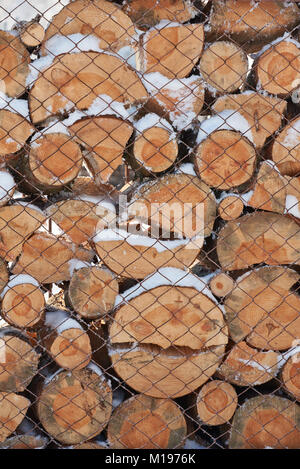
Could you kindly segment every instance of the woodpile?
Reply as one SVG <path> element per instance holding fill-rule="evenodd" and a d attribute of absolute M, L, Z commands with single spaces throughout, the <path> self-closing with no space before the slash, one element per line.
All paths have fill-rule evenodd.
<path fill-rule="evenodd" d="M 0 449 L 166 449 L 207 447 L 238 448 L 300 448 L 300 107 L 300 7 L 297 2 L 232 0 L 225 1 L 157 0 L 73 0 L 56 14 L 46 27 L 40 16 L 16 23 L 12 30 L 0 26 Z"/>

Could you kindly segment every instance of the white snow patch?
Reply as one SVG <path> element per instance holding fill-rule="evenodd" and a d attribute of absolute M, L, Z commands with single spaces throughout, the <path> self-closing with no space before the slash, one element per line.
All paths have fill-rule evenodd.
<path fill-rule="evenodd" d="M 5 201 L 8 197 L 10 193 L 16 185 L 16 184 L 13 177 L 9 172 L 0 170 L 0 202 Z"/>
<path fill-rule="evenodd" d="M 67 311 L 59 310 L 53 311 L 47 311 L 45 315 L 45 325 L 50 328 L 54 330 L 54 328 L 59 335 L 64 331 L 73 328 L 83 330 L 83 329 L 79 322 L 70 317 Z"/>
<path fill-rule="evenodd" d="M 283 147 L 284 147 L 289 150 L 295 148 L 298 144 L 299 146 L 300 136 L 300 119 L 296 119 L 296 120 L 292 122 L 290 127 L 289 127 L 285 137 L 282 143 Z"/>
<path fill-rule="evenodd" d="M 84 35 L 79 33 L 75 33 L 70 35 L 65 36 L 58 34 L 55 35 L 48 40 L 45 45 L 45 50 L 47 51 L 47 55 L 55 57 L 61 54 L 68 53 L 76 53 L 92 51 L 97 52 L 104 52 L 99 46 L 100 39 L 98 37 L 91 35 Z"/>
<path fill-rule="evenodd" d="M 75 271 L 85 267 L 90 267 L 90 265 L 88 262 L 82 261 L 78 259 L 72 258 L 74 259 L 69 260 L 68 263 L 70 275 L 70 277 L 72 277 L 74 272 Z"/>
<path fill-rule="evenodd" d="M 176 136 L 174 132 L 173 128 L 169 122 L 168 121 L 153 113 L 148 113 L 150 114 L 147 114 L 138 121 L 134 123 L 135 129 L 140 133 L 150 128 L 157 127 L 162 128 L 170 132 L 170 140 L 174 139 Z"/>
<path fill-rule="evenodd" d="M 293 347 L 285 352 L 284 352 L 278 356 L 278 367 L 281 368 L 283 367 L 290 357 L 294 356 L 296 354 L 300 353 L 300 345 L 296 345 L 298 346 Z"/>
<path fill-rule="evenodd" d="M 14 288 L 15 286 L 23 284 L 31 284 L 39 288 L 39 284 L 37 280 L 31 276 L 27 274 L 19 274 L 15 275 L 12 275 L 9 280 L 9 281 L 1 293 L 1 297 L 3 298 L 7 292 L 8 291 Z"/>
<path fill-rule="evenodd" d="M 291 195 L 287 195 L 286 197 L 285 212 L 298 218 L 300 218 L 299 202 L 297 198 L 295 196 Z"/>
<path fill-rule="evenodd" d="M 54 57 L 49 56 L 45 56 L 38 59 L 29 64 L 29 69 L 30 71 L 26 79 L 26 86 L 30 87 L 34 84 L 38 77 L 40 73 L 41 72 L 47 68 L 50 67 L 53 61 Z"/>
<path fill-rule="evenodd" d="M 192 163 L 184 163 L 177 168 L 175 172 L 177 174 L 179 173 L 188 174 L 192 176 L 197 176 L 195 171 L 194 166 Z"/>
<path fill-rule="evenodd" d="M 29 112 L 28 103 L 26 100 L 13 98 L 8 97 L 7 95 L 0 91 L 0 109 L 8 110 L 8 111 L 19 114 L 23 117 L 26 118 L 29 116 Z"/>

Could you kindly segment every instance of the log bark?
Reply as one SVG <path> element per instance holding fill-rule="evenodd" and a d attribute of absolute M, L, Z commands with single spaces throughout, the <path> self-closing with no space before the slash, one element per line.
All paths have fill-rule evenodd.
<path fill-rule="evenodd" d="M 45 326 L 41 327 L 38 333 L 41 343 L 45 349 L 57 364 L 60 367 L 69 370 L 78 370 L 87 366 L 90 362 L 92 353 L 90 341 L 88 335 L 77 321 L 66 311 L 47 311 L 45 317 Z"/>
<path fill-rule="evenodd" d="M 46 449 L 49 440 L 45 437 L 41 436 L 28 435 L 24 434 L 25 435 L 20 435 L 11 437 L 6 439 L 4 443 L 0 444 L 0 449 L 23 450 Z M 17 397 L 22 397 L 21 395 Z"/>
<path fill-rule="evenodd" d="M 43 190 L 44 193 L 60 190 L 66 185 L 76 178 L 80 170 L 82 163 L 82 154 L 79 146 L 68 135 L 61 133 L 50 133 L 41 136 L 32 142 L 29 154 L 24 163 L 27 167 L 24 171 L 28 181 L 32 183 L 33 187 Z"/>
<path fill-rule="evenodd" d="M 128 212 L 129 216 L 149 223 L 152 228 L 157 227 L 161 227 L 163 234 L 177 233 L 187 237 L 192 237 L 196 235 L 200 235 L 209 236 L 212 230 L 216 214 L 216 203 L 214 194 L 208 186 L 197 177 L 185 174 L 168 174 L 152 182 L 146 183 L 134 193 L 128 207 Z"/>
<path fill-rule="evenodd" d="M 189 349 L 176 347 L 163 350 L 152 345 L 144 344 L 131 349 L 120 346 L 111 348 L 110 352 L 112 361 L 112 365 L 116 373 L 132 388 L 137 391 L 153 397 L 164 398 L 176 398 L 188 394 L 192 392 L 204 383 L 213 375 L 222 360 L 225 350 L 225 346 L 221 345 L 204 350 L 192 351 Z"/>
<path fill-rule="evenodd" d="M 233 43 L 225 41 L 217 41 L 206 48 L 201 57 L 199 68 L 201 74 L 208 84 L 214 88 L 218 93 L 222 94 L 235 92 L 245 84 L 248 70 L 248 61 L 247 56 L 243 50 L 240 47 Z"/>
<path fill-rule="evenodd" d="M 14 112 L 4 109 L 0 109 L 0 161 L 3 162 L 7 161 L 8 162 L 13 158 L 12 154 L 13 154 L 20 150 L 25 144 L 28 139 L 32 134 L 35 130 L 31 123 L 22 116 Z"/>
<path fill-rule="evenodd" d="M 184 78 L 191 72 L 201 56 L 204 42 L 204 32 L 202 24 L 192 24 L 168 27 L 167 25 L 161 29 L 154 28 L 144 34 L 141 40 L 141 45 L 139 55 L 139 68 L 143 74 L 148 73 L 158 72 L 169 78 Z"/>
<path fill-rule="evenodd" d="M 135 36 L 135 32 L 133 24 L 130 18 L 121 10 L 119 6 L 110 2 L 103 0 L 93 0 L 93 2 L 86 0 L 76 0 L 70 5 L 66 5 L 53 19 L 46 31 L 45 39 L 42 46 L 42 51 L 43 55 L 47 55 L 47 46 L 46 41 L 58 33 L 65 36 L 78 33 L 85 35 L 90 34 L 99 38 L 99 48 L 105 50 L 110 50 L 117 51 L 132 42 Z"/>
<path fill-rule="evenodd" d="M 20 276 L 19 281 L 17 277 L 8 283 L 1 295 L 1 314 L 5 321 L 15 327 L 20 328 L 30 328 L 36 325 L 42 318 L 45 306 L 45 301 L 44 294 L 34 279 L 24 277 Z"/>
<path fill-rule="evenodd" d="M 36 411 L 40 421 L 48 434 L 49 434 L 61 443 L 68 444 L 76 444 L 90 439 L 99 434 L 109 421 L 112 409 L 112 394 L 110 386 L 103 375 L 99 374 L 92 369 L 86 368 L 82 370 L 66 371 L 62 371 L 55 375 L 48 383 L 46 382 L 38 396 Z"/>
<path fill-rule="evenodd" d="M 249 124 L 253 138 L 253 143 L 258 148 L 262 148 L 266 140 L 279 129 L 282 119 L 287 107 L 287 102 L 276 97 L 267 96 L 257 93 L 248 91 L 244 93 L 238 94 L 226 95 L 219 97 L 212 107 L 213 111 L 218 113 L 224 110 L 229 109 L 235 111 L 246 119 Z"/>
<path fill-rule="evenodd" d="M 18 330 L 10 328 L 2 328 L 1 333 L 1 351 L 0 374 L 0 391 L 5 393 L 12 392 L 20 392 L 24 391 L 38 371 L 38 364 L 40 356 L 28 342 L 25 337 Z"/>
<path fill-rule="evenodd" d="M 236 281 L 236 286 L 225 301 L 225 309 L 231 338 L 236 342 L 244 340 L 253 347 L 268 350 L 284 350 L 291 347 L 300 334 L 300 319 L 298 313 L 300 302 L 300 296 L 290 289 L 299 281 L 299 275 L 291 269 L 286 267 L 277 266 L 275 267 L 263 267 L 250 271 L 247 275 L 239 277 Z"/>
<path fill-rule="evenodd" d="M 226 382 L 218 380 L 213 380 L 203 385 L 198 394 L 196 406 L 198 416 L 201 422 L 206 425 L 213 426 L 222 425 L 230 421 L 236 410 L 238 403 L 238 396 L 233 386 Z"/>
<path fill-rule="evenodd" d="M 242 199 L 237 195 L 227 195 L 229 196 L 223 198 L 220 202 L 218 206 L 218 211 L 219 215 L 223 220 L 228 221 L 234 220 L 238 218 L 242 213 L 244 209 L 244 205 Z"/>
<path fill-rule="evenodd" d="M 252 265 L 258 264 L 263 262 L 268 265 L 285 264 L 299 264 L 299 259 L 300 235 L 297 223 L 292 219 L 286 216 L 278 214 L 265 212 L 259 212 L 242 216 L 238 220 L 229 222 L 219 233 L 217 244 L 217 252 L 220 263 L 224 270 L 235 270 L 244 269 Z"/>
<path fill-rule="evenodd" d="M 293 176 L 297 176 L 300 172 L 300 136 L 299 127 L 300 119 L 296 118 L 289 122 L 276 137 L 273 142 L 271 154 L 272 154 L 272 159 L 276 165 L 278 169 L 282 175 Z"/>
<path fill-rule="evenodd" d="M 234 0 L 214 0 L 209 22 L 209 28 L 206 32 L 206 39 L 209 41 L 216 40 L 222 36 L 229 37 L 236 43 L 243 47 L 247 53 L 256 52 L 263 46 L 269 42 L 281 36 L 288 30 L 290 30 L 299 23 L 300 19 L 299 11 L 296 4 L 292 2 L 287 6 L 284 1 L 270 0 L 262 0 L 254 4 L 249 0 L 244 0 L 240 1 Z"/>
<path fill-rule="evenodd" d="M 85 155 L 85 159 L 95 179 L 99 183 L 108 183 L 111 176 L 118 167 L 123 164 L 123 157 L 126 145 L 133 131 L 132 125 L 128 122 L 119 118 L 111 116 L 102 116 L 100 117 L 89 117 L 81 119 L 75 122 L 69 129 L 75 140 L 87 150 L 87 154 Z"/>
<path fill-rule="evenodd" d="M 226 190 L 240 186 L 249 180 L 252 176 L 254 171 L 256 160 L 256 153 L 254 147 L 247 138 L 243 137 L 240 133 L 233 130 L 217 130 L 211 134 L 196 147 L 195 154 L 195 167 L 201 179 L 207 184 L 218 189 Z"/>
<path fill-rule="evenodd" d="M 300 440 L 300 429 L 299 425 L 300 409 L 296 404 L 287 399 L 276 396 L 270 396 L 263 395 L 248 400 L 239 408 L 234 416 L 229 444 L 229 449 L 263 449 L 267 448 L 282 449 L 294 449 L 299 448 Z"/>
<path fill-rule="evenodd" d="M 197 14 L 197 10 L 191 1 L 175 0 L 161 0 L 158 4 L 156 0 L 127 0 L 124 4 L 123 9 L 139 29 L 147 29 L 154 26 L 162 20 L 168 20 L 171 22 L 184 23 L 192 19 Z"/>
<path fill-rule="evenodd" d="M 258 58 L 254 64 L 254 71 L 260 88 L 269 93 L 283 97 L 289 96 L 292 92 L 298 88 L 300 83 L 299 78 L 300 63 L 299 52 L 299 47 L 294 43 L 286 40 L 282 40 L 274 45 L 272 45 L 262 54 Z"/>
<path fill-rule="evenodd" d="M 154 272 L 161 267 L 172 267 L 177 268 L 190 267 L 198 256 L 203 243 L 203 239 L 186 241 L 186 240 L 163 241 L 146 236 L 138 235 L 130 235 L 130 233 L 124 230 L 113 230 L 109 229 L 103 231 L 94 238 L 95 248 L 100 258 L 108 268 L 121 277 L 127 278 L 142 279 Z"/>
<path fill-rule="evenodd" d="M 45 31 L 42 25 L 38 23 L 33 21 L 28 23 L 23 30 L 20 35 L 20 38 L 22 42 L 26 47 L 31 48 L 39 46 L 42 42 L 45 36 Z"/>
<path fill-rule="evenodd" d="M 152 344 L 164 349 L 174 346 L 179 347 L 188 347 L 194 350 L 226 344 L 228 340 L 227 333 L 227 328 L 220 308 L 208 297 L 194 288 L 170 286 L 155 287 L 147 292 L 143 293 L 137 297 L 126 301 L 126 305 L 121 305 L 114 315 L 114 320 L 110 327 L 110 339 L 112 344 L 135 342 L 142 344 Z"/>
<path fill-rule="evenodd" d="M 23 243 L 39 228 L 40 228 L 45 221 L 46 217 L 38 208 L 35 208 L 29 204 L 26 205 L 18 204 L 7 206 L 0 208 L 0 254 L 5 261 L 14 261 L 21 252 Z"/>
<path fill-rule="evenodd" d="M 187 431 L 187 428 L 184 416 L 178 405 L 170 399 L 159 399 L 139 394 L 128 399 L 115 409 L 109 422 L 107 431 L 110 447 L 116 449 L 175 449 L 183 446 Z"/>
<path fill-rule="evenodd" d="M 22 252 L 13 268 L 13 273 L 18 274 L 25 273 L 30 275 L 36 279 L 39 283 L 45 283 L 60 282 L 66 280 L 70 280 L 72 264 L 69 262 L 73 259 L 89 262 L 93 259 L 94 252 L 78 247 L 69 241 L 44 232 L 35 233 L 35 234 L 23 244 Z"/>
<path fill-rule="evenodd" d="M 57 56 L 53 63 L 40 74 L 30 91 L 29 98 L 29 106 L 32 123 L 39 123 L 52 116 L 61 114 L 75 107 L 80 110 L 88 109 L 96 98 L 100 95 L 105 94 L 109 96 L 115 101 L 125 103 L 133 103 L 142 102 L 147 99 L 147 93 L 136 73 L 122 60 L 112 55 L 102 53 L 90 52 L 86 53 L 82 52 L 75 54 L 64 54 Z"/>
<path fill-rule="evenodd" d="M 0 259 L 0 292 L 1 294 L 9 279 L 9 275 L 7 265 L 1 257 Z"/>
<path fill-rule="evenodd" d="M 277 376 L 279 369 L 279 354 L 273 351 L 263 352 L 250 347 L 244 342 L 238 342 L 232 349 L 218 370 L 218 374 L 225 380 L 233 384 L 240 386 L 254 386 L 264 384 Z"/>
<path fill-rule="evenodd" d="M 119 290 L 118 282 L 113 274 L 109 270 L 96 266 L 91 267 L 86 267 L 76 270 L 72 275 L 67 294 L 69 301 L 74 311 L 84 318 L 89 319 L 95 319 L 106 315 L 114 306 L 115 300 Z"/>
<path fill-rule="evenodd" d="M 29 73 L 30 54 L 21 42 L 19 38 L 7 31 L 0 31 L 0 69 L 1 91 L 11 97 L 18 97 L 25 93 L 26 85 L 26 80 Z"/>
<path fill-rule="evenodd" d="M 1 423 L 0 430 L 0 442 L 4 442 L 14 431 L 19 425 L 21 423 L 25 416 L 30 403 L 29 399 L 28 399 L 23 396 L 14 393 L 0 392 L 0 419 Z"/>
<path fill-rule="evenodd" d="M 291 356 L 287 361 L 283 367 L 281 374 L 281 379 L 285 390 L 290 396 L 300 402 L 300 357 L 298 352 Z"/>
<path fill-rule="evenodd" d="M 209 285 L 210 289 L 215 296 L 220 297 L 224 297 L 230 293 L 231 293 L 234 287 L 234 280 L 227 274 L 223 272 L 216 274 L 211 280 Z"/>

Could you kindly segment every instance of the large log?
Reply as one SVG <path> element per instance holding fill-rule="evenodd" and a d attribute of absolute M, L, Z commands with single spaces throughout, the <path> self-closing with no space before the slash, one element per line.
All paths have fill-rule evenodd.
<path fill-rule="evenodd" d="M 278 98 L 260 94 L 252 91 L 248 91 L 240 94 L 236 94 L 226 95 L 219 97 L 212 107 L 214 112 L 220 112 L 226 109 L 235 111 L 246 119 L 249 124 L 249 128 L 253 136 L 253 143 L 257 148 L 261 148 L 264 144 L 267 138 L 279 129 L 284 114 L 286 110 L 287 105 L 286 101 Z"/>
<path fill-rule="evenodd" d="M 98 367 L 93 366 L 92 368 L 87 368 L 80 370 L 66 371 L 62 371 L 46 381 L 42 388 L 38 393 L 38 398 L 36 406 L 36 412 L 45 430 L 49 434 L 61 443 L 68 444 L 76 444 L 91 439 L 102 431 L 108 423 L 112 409 L 112 392 L 109 384 L 104 376 Z"/>
<path fill-rule="evenodd" d="M 126 145 L 133 131 L 132 125 L 129 122 L 113 116 L 102 116 L 100 117 L 87 117 L 79 120 L 72 124 L 69 129 L 75 140 L 87 150 L 85 157 L 87 163 L 96 181 L 102 183 L 108 183 L 111 176 L 114 172 L 123 162 L 123 158 Z"/>
<path fill-rule="evenodd" d="M 144 184 L 134 193 L 128 207 L 128 212 L 129 216 L 149 223 L 152 228 L 161 226 L 163 234 L 173 232 L 188 237 L 199 235 L 209 236 L 212 230 L 216 214 L 216 203 L 214 194 L 208 186 L 196 176 L 185 174 L 168 174 L 158 179 Z"/>
<path fill-rule="evenodd" d="M 281 449 L 294 449 L 299 448 L 300 442 L 300 406 L 287 399 L 273 395 L 263 395 L 247 400 L 237 411 L 233 420 L 229 444 L 229 449 L 264 449 L 268 448 Z"/>
<path fill-rule="evenodd" d="M 134 396 L 122 403 L 115 409 L 109 422 L 107 431 L 110 447 L 116 449 L 175 449 L 183 446 L 187 431 L 187 428 L 184 416 L 179 406 L 170 399 L 158 399 L 140 394 Z"/>
<path fill-rule="evenodd" d="M 299 280 L 299 275 L 294 270 L 281 266 L 273 267 L 262 267 L 249 272 L 237 279 L 235 287 L 225 300 L 225 308 L 231 338 L 236 342 L 244 340 L 251 346 L 267 350 L 284 350 L 291 347 L 300 336 L 300 320 L 299 316 L 300 296 L 291 289 Z"/>
<path fill-rule="evenodd" d="M 182 78 L 187 77 L 198 61 L 202 53 L 204 41 L 204 32 L 202 24 L 174 25 L 166 23 L 160 28 L 156 26 L 144 34 L 141 40 L 141 45 L 139 53 L 139 68 L 143 74 L 148 73 L 158 72 L 167 77 L 171 78 Z"/>
<path fill-rule="evenodd" d="M 114 306 L 116 297 L 118 293 L 119 289 L 118 283 L 114 275 L 107 269 L 96 266 L 84 267 L 75 271 L 72 275 L 67 294 L 67 298 L 75 312 L 84 318 L 89 319 L 99 318 L 106 315 Z"/>
<path fill-rule="evenodd" d="M 245 84 L 248 70 L 248 61 L 247 56 L 243 50 L 240 47 L 233 43 L 225 41 L 217 41 L 206 48 L 202 55 L 199 67 L 201 74 L 208 84 L 213 87 L 213 89 L 222 94 L 235 92 Z"/>
<path fill-rule="evenodd" d="M 128 15 L 139 29 L 148 28 L 153 26 L 163 20 L 169 20 L 170 22 L 183 23 L 187 22 L 197 14 L 197 9 L 190 0 L 161 0 L 158 2 L 155 0 L 126 0 L 124 3 L 123 9 Z"/>
<path fill-rule="evenodd" d="M 1 92 L 7 94 L 8 96 L 15 97 L 21 96 L 25 92 L 26 86 L 26 79 L 29 73 L 30 54 L 16 35 L 6 31 L 0 31 L 0 68 Z"/>
<path fill-rule="evenodd" d="M 91 52 L 86 53 L 82 52 L 74 54 L 68 53 L 60 55 L 54 59 L 53 63 L 40 74 L 30 91 L 29 98 L 29 106 L 32 123 L 39 123 L 52 116 L 61 114 L 75 107 L 80 110 L 88 109 L 99 95 L 107 95 L 118 102 L 127 103 L 135 103 L 147 100 L 147 93 L 135 71 L 128 67 L 124 61 L 110 54 Z"/>
<path fill-rule="evenodd" d="M 206 31 L 206 37 L 208 41 L 216 40 L 222 36 L 229 37 L 236 43 L 243 47 L 248 53 L 257 51 L 263 46 L 274 39 L 281 36 L 288 30 L 290 30 L 299 23 L 300 19 L 299 9 L 294 1 L 287 4 L 283 1 L 273 0 L 262 0 L 254 3 L 250 0 L 213 0 L 213 4 L 208 27 Z"/>
<path fill-rule="evenodd" d="M 300 68 L 299 47 L 299 43 L 288 40 L 283 40 L 272 45 L 258 57 L 253 66 L 259 89 L 261 89 L 271 94 L 278 95 L 284 97 L 288 96 L 299 87 L 299 72 Z"/>
<path fill-rule="evenodd" d="M 117 51 L 134 40 L 135 32 L 133 24 L 129 17 L 122 11 L 119 6 L 105 0 L 77 0 L 67 5 L 53 18 L 46 32 L 45 38 L 42 47 L 42 51 L 43 55 L 47 54 L 47 41 L 52 37 L 58 34 L 66 36 L 78 33 L 85 35 L 92 35 L 99 38 L 99 48 L 104 50 L 108 49 Z"/>
<path fill-rule="evenodd" d="M 0 388 L 1 392 L 20 392 L 24 391 L 38 371 L 38 364 L 40 356 L 28 342 L 26 338 L 18 330 L 7 327 L 1 329 L 0 346 L 0 354 L 1 358 L 0 367 Z"/>
<path fill-rule="evenodd" d="M 196 409 L 197 407 L 197 413 L 201 423 L 211 426 L 222 425 L 229 421 L 230 421 L 236 410 L 238 402 L 238 396 L 233 386 L 226 382 L 218 380 L 212 380 L 202 386 L 197 396 Z"/>
<path fill-rule="evenodd" d="M 287 124 L 275 138 L 272 147 L 272 159 L 282 175 L 295 176 L 300 173 L 300 118 L 295 118 Z"/>
<path fill-rule="evenodd" d="M 89 262 L 93 259 L 94 253 L 84 248 L 78 247 L 68 240 L 54 236 L 45 232 L 36 233 L 24 243 L 21 254 L 13 268 L 13 274 L 28 274 L 35 278 L 40 283 L 45 283 L 60 282 L 66 280 L 70 280 L 72 274 L 73 262 L 80 260 L 84 262 Z"/>
<path fill-rule="evenodd" d="M 244 269 L 252 265 L 258 264 L 263 262 L 270 265 L 283 264 L 299 264 L 300 234 L 297 223 L 292 219 L 286 216 L 278 214 L 265 212 L 259 212 L 251 214 L 245 215 L 236 220 L 228 222 L 226 226 L 219 232 L 217 243 L 217 252 L 220 263 L 224 270 L 235 270 Z"/>
<path fill-rule="evenodd" d="M 1 423 L 0 430 L 0 442 L 4 442 L 14 431 L 20 424 L 24 418 L 30 403 L 29 399 L 25 398 L 24 396 L 12 393 L 0 392 L 0 419 Z"/>

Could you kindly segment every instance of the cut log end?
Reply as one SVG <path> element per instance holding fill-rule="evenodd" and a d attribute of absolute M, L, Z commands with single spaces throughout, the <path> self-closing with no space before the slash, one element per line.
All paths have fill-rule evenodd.
<path fill-rule="evenodd" d="M 284 366 L 281 374 L 283 385 L 285 389 L 288 393 L 290 395 L 298 401 L 300 401 L 300 354 L 296 353 L 289 358 Z"/>
<path fill-rule="evenodd" d="M 218 209 L 219 215 L 223 220 L 228 221 L 233 220 L 237 218 L 242 214 L 244 207 L 244 206 L 243 202 L 240 197 L 236 196 L 228 196 L 223 199 L 219 204 Z"/>
<path fill-rule="evenodd" d="M 0 69 L 1 91 L 11 97 L 19 97 L 26 91 L 26 80 L 29 73 L 29 69 L 30 57 L 29 53 L 18 37 L 6 31 L 0 31 Z"/>
<path fill-rule="evenodd" d="M 234 281 L 230 276 L 225 273 L 222 272 L 214 276 L 211 280 L 209 285 L 212 292 L 212 293 L 218 297 L 224 297 L 229 294 L 233 290 L 234 286 Z"/>
<path fill-rule="evenodd" d="M 2 299 L 2 315 L 7 322 L 12 325 L 19 328 L 28 328 L 32 327 L 39 322 L 43 314 L 45 303 L 43 292 L 35 285 L 23 283 L 25 284 L 16 285 L 7 290 Z"/>
<path fill-rule="evenodd" d="M 237 407 L 238 401 L 237 394 L 233 386 L 225 382 L 217 380 L 213 380 L 205 385 L 201 388 L 197 397 L 197 411 L 200 421 L 207 425 L 213 426 L 225 424 L 226 422 L 230 421 Z"/>
<path fill-rule="evenodd" d="M 23 420 L 25 416 L 30 403 L 29 399 L 17 394 L 12 393 L 8 393 L 0 392 L 0 423 L 1 421 L 0 430 L 0 442 L 3 442 L 13 433 Z"/>
<path fill-rule="evenodd" d="M 88 335 L 83 330 L 75 328 L 70 328 L 57 335 L 52 344 L 49 351 L 51 355 L 59 366 L 65 369 L 76 370 L 83 368 L 88 365 L 91 359 L 91 344 Z"/>
<path fill-rule="evenodd" d="M 40 45 L 43 40 L 45 35 L 45 31 L 42 25 L 38 23 L 34 22 L 27 24 L 26 26 L 22 33 L 20 37 L 23 44 L 27 47 L 31 48 Z"/>

